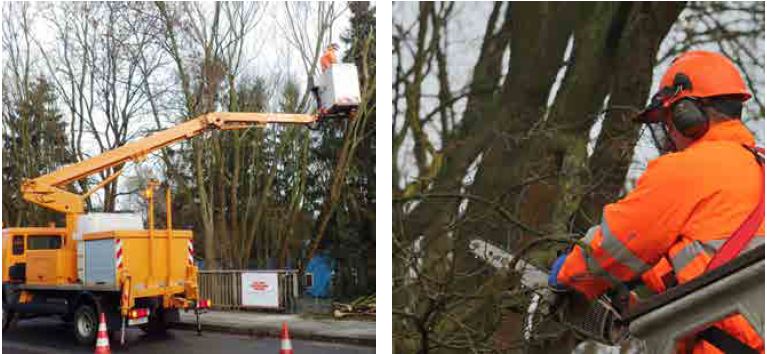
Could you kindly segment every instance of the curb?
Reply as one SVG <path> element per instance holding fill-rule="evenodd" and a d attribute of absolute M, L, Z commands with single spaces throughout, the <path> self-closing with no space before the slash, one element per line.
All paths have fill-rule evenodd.
<path fill-rule="evenodd" d="M 354 338 L 338 336 L 320 334 L 298 330 L 291 330 L 290 334 L 292 339 L 308 340 L 324 342 L 350 344 L 371 347 L 376 347 L 376 342 L 375 338 Z M 202 326 L 203 333 L 207 331 L 220 333 L 244 335 L 256 337 L 269 337 L 280 338 L 281 333 L 280 329 L 250 328 L 229 326 L 225 325 L 209 324 L 203 323 Z M 176 329 L 196 331 L 196 325 L 193 323 L 179 322 L 172 324 L 172 328 Z"/>

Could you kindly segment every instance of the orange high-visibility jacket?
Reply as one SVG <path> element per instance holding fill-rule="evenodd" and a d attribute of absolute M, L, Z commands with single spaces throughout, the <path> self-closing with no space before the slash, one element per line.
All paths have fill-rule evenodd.
<path fill-rule="evenodd" d="M 335 50 L 332 49 L 328 49 L 322 56 L 320 60 L 321 68 L 322 72 L 323 72 L 329 69 L 332 65 L 333 64 L 337 62 L 336 53 L 335 55 Z"/>
<path fill-rule="evenodd" d="M 715 252 L 759 204 L 761 189 L 761 176 L 760 167 L 753 154 L 742 146 L 755 146 L 754 138 L 739 120 L 730 120 L 713 124 L 707 134 L 682 151 L 664 155 L 650 162 L 645 172 L 638 181 L 635 189 L 620 201 L 604 206 L 602 224 L 591 229 L 583 241 L 591 247 L 589 253 L 577 246 L 568 255 L 558 275 L 557 281 L 594 299 L 613 285 L 605 272 L 623 283 L 641 278 L 652 288 L 661 291 L 660 274 L 673 269 L 678 283 L 682 284 L 701 275 Z M 741 315 L 733 315 L 715 324 L 742 341 L 764 353 L 764 342 Z M 721 353 L 718 349 L 703 340 L 694 344 L 693 353 Z M 764 241 L 764 222 L 749 247 L 761 246 Z"/>

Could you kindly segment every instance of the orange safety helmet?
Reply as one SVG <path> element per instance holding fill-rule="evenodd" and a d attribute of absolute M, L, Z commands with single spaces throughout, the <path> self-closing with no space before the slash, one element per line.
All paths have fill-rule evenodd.
<path fill-rule="evenodd" d="M 675 58 L 662 78 L 657 92 L 652 98 L 650 104 L 634 118 L 647 125 L 656 146 L 661 154 L 672 151 L 678 151 L 677 147 L 689 144 L 682 141 L 678 141 L 669 134 L 669 128 L 673 127 L 678 134 L 693 141 L 705 135 L 710 125 L 709 117 L 703 108 L 711 98 L 724 97 L 745 101 L 751 97 L 738 70 L 730 60 L 721 54 L 707 51 L 689 51 Z"/>
<path fill-rule="evenodd" d="M 664 116 L 659 112 L 662 108 L 666 110 L 673 104 L 684 98 L 694 98 L 698 99 L 722 96 L 738 97 L 743 101 L 750 99 L 752 95 L 748 92 L 745 82 L 734 64 L 722 54 L 706 51 L 690 51 L 680 55 L 673 60 L 671 65 L 662 78 L 657 92 L 648 106 L 637 118 L 644 123 L 662 122 Z"/>

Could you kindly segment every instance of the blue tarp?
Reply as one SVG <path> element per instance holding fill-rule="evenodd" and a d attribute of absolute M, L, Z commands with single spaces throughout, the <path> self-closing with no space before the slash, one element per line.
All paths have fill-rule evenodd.
<path fill-rule="evenodd" d="M 312 287 L 306 287 L 306 294 L 313 297 L 322 298 L 330 297 L 332 270 L 332 261 L 330 257 L 321 254 L 317 254 L 308 262 L 306 270 L 306 274 L 311 274 L 313 281 Z"/>

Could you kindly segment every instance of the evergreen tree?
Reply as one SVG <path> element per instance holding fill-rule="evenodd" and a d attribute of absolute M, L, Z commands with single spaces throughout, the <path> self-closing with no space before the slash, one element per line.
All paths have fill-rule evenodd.
<path fill-rule="evenodd" d="M 3 207 L 3 222 L 8 226 L 26 226 L 45 225 L 49 222 L 62 221 L 62 216 L 29 203 L 23 200 L 20 189 L 24 179 L 34 178 L 53 171 L 66 164 L 73 162 L 73 157 L 68 148 L 65 122 L 56 105 L 57 97 L 53 88 L 44 78 L 39 78 L 16 100 L 6 90 L 3 96 L 3 193 L 2 197 Z"/>

